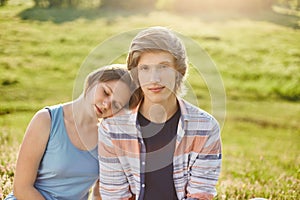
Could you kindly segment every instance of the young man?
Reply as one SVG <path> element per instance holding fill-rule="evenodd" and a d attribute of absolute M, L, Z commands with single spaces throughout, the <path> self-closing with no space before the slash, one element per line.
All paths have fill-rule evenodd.
<path fill-rule="evenodd" d="M 103 200 L 110 199 L 162 200 L 189 199 L 212 199 L 216 192 L 215 186 L 218 180 L 221 166 L 221 143 L 219 126 L 216 120 L 209 114 L 178 97 L 187 68 L 186 50 L 180 39 L 171 31 L 162 27 L 151 27 L 138 33 L 132 41 L 127 59 L 127 65 L 134 79 L 140 87 L 139 91 L 143 97 L 138 107 L 134 111 L 102 121 L 99 127 L 99 152 L 100 174 L 100 191 Z"/>

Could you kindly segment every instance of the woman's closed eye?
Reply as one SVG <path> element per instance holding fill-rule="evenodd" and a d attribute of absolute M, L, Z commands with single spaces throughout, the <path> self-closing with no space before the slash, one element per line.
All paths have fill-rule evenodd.
<path fill-rule="evenodd" d="M 115 101 L 112 102 L 113 109 L 118 110 L 122 109 L 122 105 L 119 103 Z"/>
<path fill-rule="evenodd" d="M 110 96 L 110 93 L 107 89 L 103 88 L 103 92 L 105 96 Z"/>

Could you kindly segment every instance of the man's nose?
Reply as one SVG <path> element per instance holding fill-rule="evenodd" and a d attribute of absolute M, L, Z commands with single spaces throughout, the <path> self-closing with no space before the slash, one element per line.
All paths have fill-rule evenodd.
<path fill-rule="evenodd" d="M 158 70 L 155 68 L 151 70 L 150 79 L 150 81 L 156 83 L 156 82 L 160 82 L 160 75 L 159 70 Z"/>

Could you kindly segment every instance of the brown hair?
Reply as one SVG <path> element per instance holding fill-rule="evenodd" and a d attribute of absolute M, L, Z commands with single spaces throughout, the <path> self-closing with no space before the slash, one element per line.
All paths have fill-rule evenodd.
<path fill-rule="evenodd" d="M 84 89 L 83 94 L 84 92 L 84 97 L 85 97 L 88 90 L 100 82 L 106 82 L 115 80 L 119 80 L 125 83 L 129 88 L 131 92 L 131 97 L 128 103 L 129 108 L 131 109 L 135 107 L 136 107 L 140 100 L 140 97 L 134 91 L 138 88 L 137 87 L 132 78 L 128 70 L 121 64 L 115 64 L 107 66 L 97 69 L 89 74 L 85 80 Z"/>

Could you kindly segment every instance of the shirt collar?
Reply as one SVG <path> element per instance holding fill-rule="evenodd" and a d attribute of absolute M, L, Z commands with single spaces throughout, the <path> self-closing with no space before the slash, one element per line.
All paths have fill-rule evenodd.
<path fill-rule="evenodd" d="M 181 116 L 180 118 L 182 126 L 182 129 L 185 129 L 185 125 L 186 123 L 184 122 L 188 121 L 189 117 L 187 110 L 186 103 L 187 102 L 183 99 L 179 97 L 177 97 L 178 105 L 179 103 L 179 108 L 181 112 Z M 141 105 L 142 100 L 141 100 L 136 107 L 136 108 L 133 109 L 131 113 L 133 115 L 129 116 L 136 121 L 136 125 L 139 129 L 140 125 L 138 123 L 137 116 L 139 109 Z"/>

